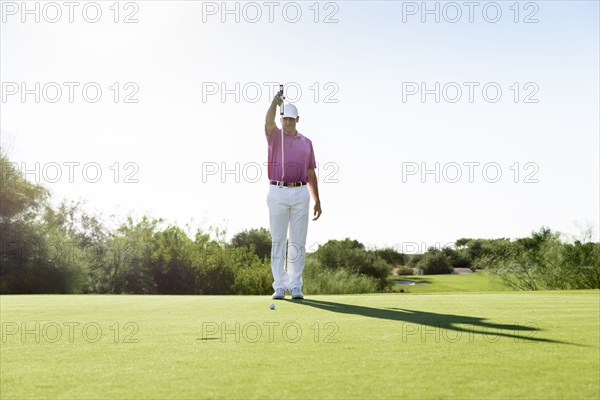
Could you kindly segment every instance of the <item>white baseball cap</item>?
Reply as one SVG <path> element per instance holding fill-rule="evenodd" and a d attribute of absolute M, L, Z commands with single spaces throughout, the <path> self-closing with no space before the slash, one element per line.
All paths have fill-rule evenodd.
<path fill-rule="evenodd" d="M 298 110 L 296 106 L 292 104 L 284 104 L 284 112 L 283 116 L 284 118 L 287 117 L 294 118 L 294 119 L 298 117 Z"/>

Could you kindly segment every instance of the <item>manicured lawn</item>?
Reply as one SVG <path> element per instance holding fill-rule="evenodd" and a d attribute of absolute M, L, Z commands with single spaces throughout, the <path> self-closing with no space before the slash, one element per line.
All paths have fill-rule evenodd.
<path fill-rule="evenodd" d="M 0 312 L 2 328 L 0 375 L 2 398 L 120 399 L 125 398 L 271 398 L 275 399 L 340 398 L 456 398 L 499 399 L 510 398 L 597 399 L 600 394 L 599 371 L 600 291 L 549 292 L 457 293 L 310 296 L 303 302 L 279 301 L 275 311 L 269 310 L 269 296 L 146 296 L 46 295 L 0 296 Z"/>
<path fill-rule="evenodd" d="M 427 285 L 395 285 L 392 287 L 393 291 L 398 292 L 402 289 L 406 293 L 422 293 L 445 292 L 494 292 L 511 291 L 513 290 L 503 285 L 498 277 L 490 275 L 484 272 L 479 272 L 475 273 L 462 275 L 456 274 L 433 275 L 421 276 L 390 276 L 389 280 L 401 280 L 417 282 L 427 282 Z"/>

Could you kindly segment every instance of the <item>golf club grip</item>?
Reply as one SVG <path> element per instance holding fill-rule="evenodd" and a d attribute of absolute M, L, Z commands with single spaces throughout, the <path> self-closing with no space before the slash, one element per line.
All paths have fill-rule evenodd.
<path fill-rule="evenodd" d="M 282 102 L 280 109 L 280 115 L 283 116 L 284 112 L 283 104 Z M 280 90 L 279 90 L 282 94 L 282 98 L 283 96 L 283 84 L 280 84 Z"/>

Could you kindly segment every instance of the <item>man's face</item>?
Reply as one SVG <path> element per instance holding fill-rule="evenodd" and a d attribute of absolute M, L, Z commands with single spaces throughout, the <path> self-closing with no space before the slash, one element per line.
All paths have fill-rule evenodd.
<path fill-rule="evenodd" d="M 299 117 L 294 118 L 288 117 L 284 117 L 282 120 L 282 125 L 285 132 L 291 133 L 295 132 L 296 128 L 296 125 L 299 120 Z"/>

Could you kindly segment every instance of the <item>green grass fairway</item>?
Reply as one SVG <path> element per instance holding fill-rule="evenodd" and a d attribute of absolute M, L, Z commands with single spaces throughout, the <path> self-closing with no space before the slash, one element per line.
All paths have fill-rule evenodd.
<path fill-rule="evenodd" d="M 390 276 L 388 280 L 407 280 L 415 282 L 427 282 L 427 285 L 393 285 L 393 291 L 398 292 L 402 289 L 406 293 L 424 293 L 447 292 L 489 292 L 512 291 L 512 289 L 502 284 L 500 280 L 497 276 L 492 276 L 484 272 L 479 272 L 470 274 L 451 274 L 418 276 Z"/>
<path fill-rule="evenodd" d="M 269 310 L 269 296 L 152 296 L 46 295 L 0 296 L 2 334 L 0 375 L 2 399 L 58 398 L 62 399 L 187 398 L 271 398 L 275 399 L 374 398 L 456 398 L 599 399 L 600 291 L 551 292 L 526 292 L 312 296 L 303 302 L 278 301 L 276 311 Z"/>

